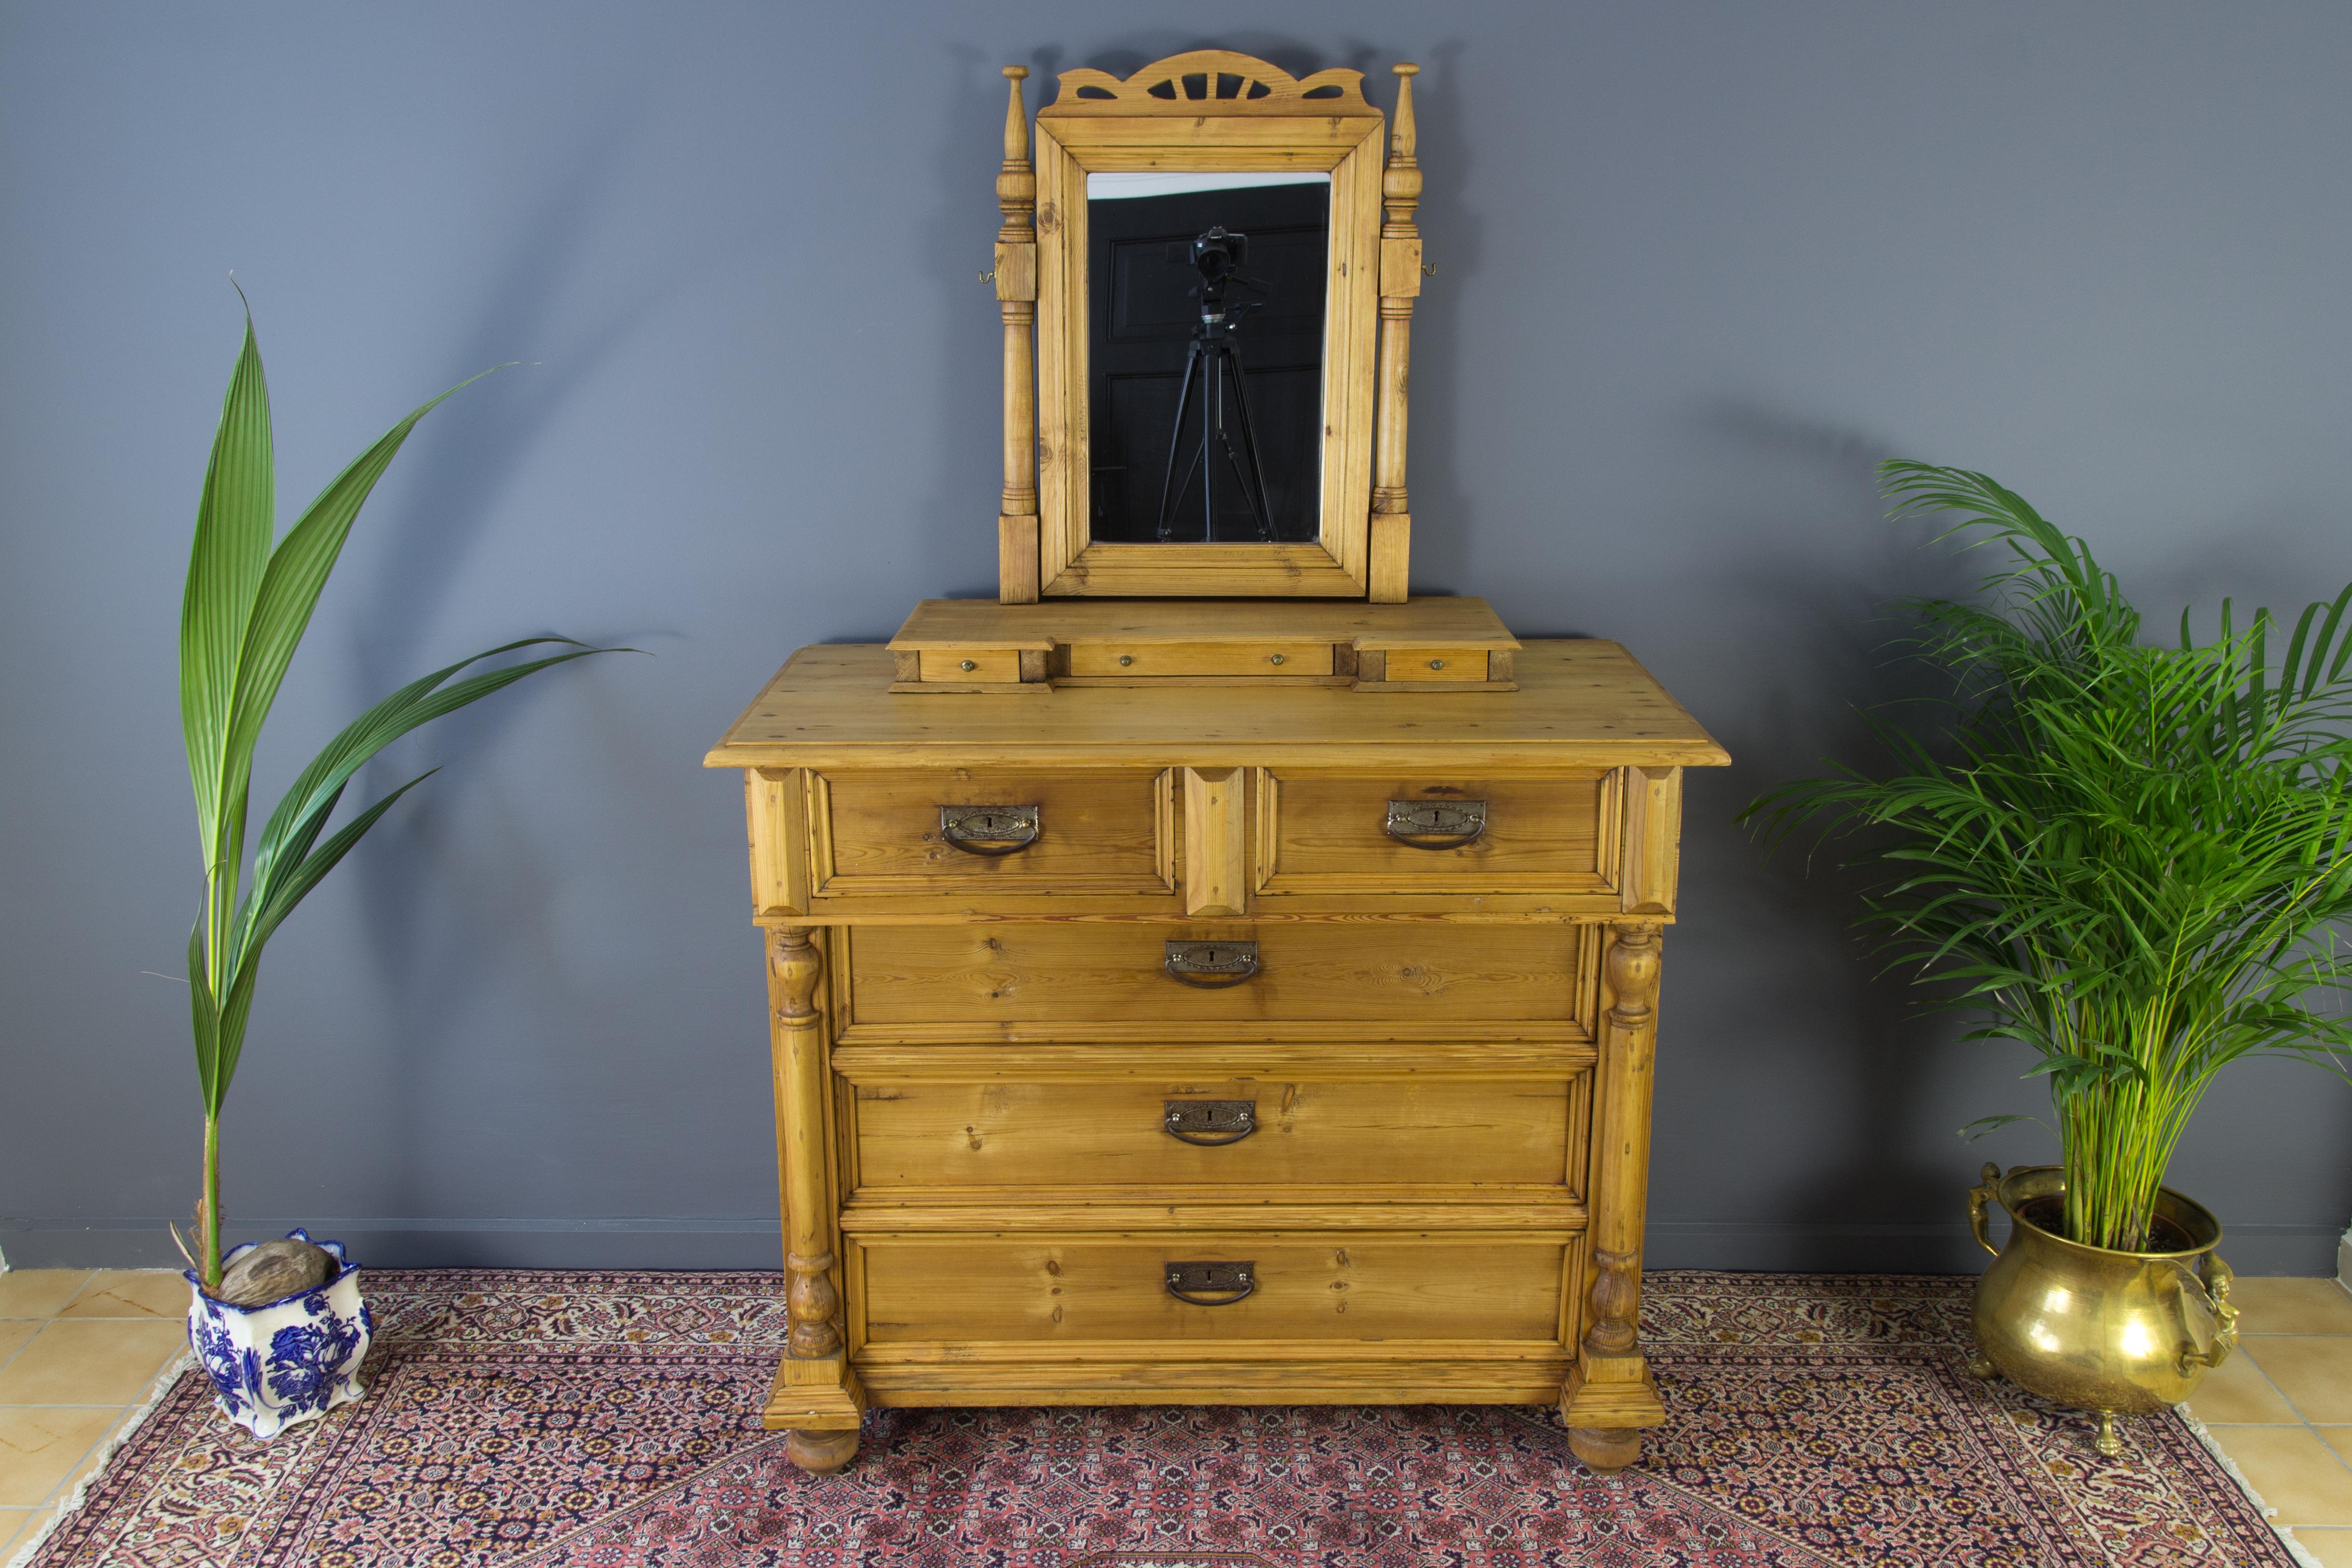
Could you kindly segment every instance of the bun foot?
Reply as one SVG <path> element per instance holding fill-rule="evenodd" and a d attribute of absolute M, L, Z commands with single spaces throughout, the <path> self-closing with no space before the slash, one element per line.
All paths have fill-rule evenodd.
<path fill-rule="evenodd" d="M 846 1468 L 854 1460 L 859 1447 L 860 1432 L 855 1428 L 837 1430 L 787 1430 L 786 1454 L 794 1465 L 810 1474 L 832 1475 Z"/>
<path fill-rule="evenodd" d="M 1570 1427 L 1568 1434 L 1571 1452 L 1591 1469 L 1602 1475 L 1612 1474 L 1633 1463 L 1639 1457 L 1642 1432 L 1639 1427 L 1596 1428 Z"/>

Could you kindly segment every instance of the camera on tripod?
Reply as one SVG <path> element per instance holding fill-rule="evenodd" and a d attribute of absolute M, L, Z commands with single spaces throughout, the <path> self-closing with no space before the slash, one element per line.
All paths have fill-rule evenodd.
<path fill-rule="evenodd" d="M 1261 298 L 1227 309 L 1227 290 L 1235 284 L 1263 294 L 1267 285 L 1238 270 L 1247 255 L 1248 235 L 1215 225 L 1192 240 L 1188 258 L 1201 279 L 1192 291 L 1200 298 L 1200 324 L 1192 334 L 1171 436 L 1158 517 L 1157 538 L 1171 539 L 1176 515 L 1197 473 L 1202 486 L 1202 541 L 1215 540 L 1217 507 L 1211 448 L 1213 441 L 1223 453 L 1261 541 L 1273 538 L 1273 518 L 1262 464 L 1248 406 L 1245 373 L 1234 336 L 1245 312 L 1265 302 Z M 1201 392 L 1200 436 L 1180 480 L 1178 463 L 1196 384 Z M 1228 427 L 1226 388 L 1230 380 L 1233 421 Z"/>
<path fill-rule="evenodd" d="M 1222 311 L 1227 286 L 1233 281 L 1255 282 L 1237 276 L 1237 269 L 1247 258 L 1248 235 L 1228 231 L 1219 225 L 1198 235 L 1191 244 L 1190 260 L 1202 280 L 1196 291 L 1202 297 L 1203 316 L 1213 310 Z"/>

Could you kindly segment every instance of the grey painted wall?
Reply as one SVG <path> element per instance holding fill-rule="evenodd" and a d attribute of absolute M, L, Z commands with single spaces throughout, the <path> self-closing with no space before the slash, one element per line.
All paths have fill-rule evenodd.
<path fill-rule="evenodd" d="M 525 360 L 432 415 L 363 519 L 280 704 L 264 768 L 270 789 L 360 704 L 440 661 L 539 628 L 650 650 L 547 675 L 409 743 L 373 782 L 445 763 L 278 939 L 228 1121 L 227 1209 L 246 1229 L 320 1221 L 377 1260 L 730 1265 L 775 1262 L 761 993 L 733 779 L 698 768 L 702 750 L 794 645 L 886 636 L 917 597 L 992 587 L 997 326 L 984 287 L 1003 64 L 1128 66 L 1217 42 L 1307 68 L 1419 60 L 1432 285 L 1417 325 L 1414 474 L 1418 587 L 1487 594 L 1520 632 L 1622 636 L 1739 758 L 1690 789 L 1685 924 L 1669 939 L 1652 1260 L 1735 1266 L 1968 1267 L 1958 1196 L 1978 1161 L 2045 1153 L 2034 1128 L 1965 1148 L 1959 1123 L 2037 1103 L 2015 1058 L 1913 1016 L 1846 935 L 1850 892 L 1759 858 L 1727 819 L 1754 790 L 1858 744 L 1850 706 L 1885 693 L 1874 606 L 1965 575 L 1876 517 L 1869 466 L 1890 453 L 1988 468 L 2093 538 L 2161 621 L 2186 599 L 2297 603 L 2349 578 L 2352 11 L 2331 5 L 1187 4 L 1120 18 L 1097 4 L 623 6 L 558 4 L 8 5 L 0 15 L 0 1242 L 17 1263 L 163 1260 L 159 1226 L 193 1198 L 198 1126 L 179 973 L 198 883 L 175 714 L 174 618 L 197 486 L 238 330 L 231 267 L 257 303 L 289 508 L 409 405 L 490 362 Z M 2242 1268 L 2325 1272 L 2352 1202 L 2352 1092 L 2308 1070 L 2255 1065 L 2223 1083 L 2191 1132 L 2175 1176 L 2223 1214 Z"/>

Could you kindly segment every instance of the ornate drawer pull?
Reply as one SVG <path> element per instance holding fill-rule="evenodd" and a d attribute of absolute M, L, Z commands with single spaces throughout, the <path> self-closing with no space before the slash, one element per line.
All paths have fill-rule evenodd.
<path fill-rule="evenodd" d="M 1173 1261 L 1165 1264 L 1165 1286 L 1169 1294 L 1190 1304 L 1214 1307 L 1234 1304 L 1254 1294 L 1256 1288 L 1253 1261 Z"/>
<path fill-rule="evenodd" d="M 1455 801 L 1392 800 L 1388 802 L 1385 829 L 1389 835 L 1410 847 L 1433 851 L 1460 848 L 1481 837 L 1486 824 L 1487 800 Z"/>
<path fill-rule="evenodd" d="M 1257 942 L 1171 940 L 1165 943 L 1164 967 L 1168 975 L 1182 983 L 1202 988 L 1222 988 L 1238 985 L 1255 976 L 1258 968 Z"/>
<path fill-rule="evenodd" d="M 950 845 L 965 852 L 985 856 L 1001 856 L 1014 852 L 1035 841 L 1040 831 L 1040 807 L 1035 805 L 1008 806 L 940 806 L 940 832 Z"/>
<path fill-rule="evenodd" d="M 1255 1101 L 1190 1101 L 1166 1100 L 1163 1130 L 1180 1141 L 1202 1146 L 1218 1146 L 1239 1142 L 1257 1131 Z"/>

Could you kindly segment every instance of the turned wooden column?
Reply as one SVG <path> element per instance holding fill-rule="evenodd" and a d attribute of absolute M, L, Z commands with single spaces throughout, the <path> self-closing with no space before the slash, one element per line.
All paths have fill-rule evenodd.
<path fill-rule="evenodd" d="M 1411 517 L 1406 476 L 1410 327 L 1423 276 L 1422 246 L 1415 216 L 1423 182 L 1416 159 L 1417 138 L 1411 88 L 1419 66 L 1402 62 L 1391 68 L 1401 83 L 1387 164 L 1382 179 L 1384 221 L 1381 232 L 1377 402 L 1374 477 L 1370 523 L 1368 598 L 1374 602 L 1402 602 L 1407 599 Z"/>
<path fill-rule="evenodd" d="M 1026 67 L 1008 66 L 1002 72 L 1010 83 L 1003 141 L 1003 161 L 995 184 L 1003 222 L 996 240 L 993 277 L 1003 331 L 1003 481 L 1000 510 L 1000 602 L 1037 602 L 1041 572 L 1038 500 L 1034 345 L 1037 293 L 1036 184 L 1021 83 L 1029 73 Z"/>
<path fill-rule="evenodd" d="M 1638 1324 L 1663 925 L 1651 920 L 1613 924 L 1604 969 L 1612 1003 L 1604 1016 L 1596 1092 L 1585 1329 L 1561 1406 L 1572 1452 L 1597 1471 L 1620 1469 L 1638 1458 L 1640 1429 L 1664 1421 L 1664 1410 L 1640 1348 Z"/>
<path fill-rule="evenodd" d="M 788 1350 L 762 1417 L 770 1427 L 786 1429 L 788 1456 L 803 1469 L 827 1474 L 845 1467 L 856 1455 L 864 1400 L 845 1354 L 835 1250 L 835 1214 L 828 1155 L 827 1069 L 824 1018 L 814 1001 L 824 961 L 808 927 L 782 927 L 770 936 L 769 967 L 772 1009 L 772 1059 L 787 1282 Z"/>

